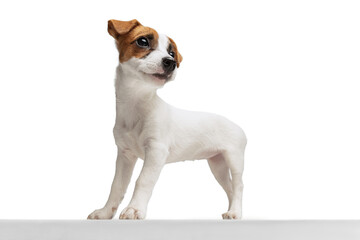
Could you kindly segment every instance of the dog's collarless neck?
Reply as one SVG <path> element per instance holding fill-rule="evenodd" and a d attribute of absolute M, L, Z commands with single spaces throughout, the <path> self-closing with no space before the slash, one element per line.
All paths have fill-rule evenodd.
<path fill-rule="evenodd" d="M 116 101 L 119 102 L 129 103 L 131 100 L 131 102 L 140 104 L 144 102 L 150 102 L 158 98 L 157 93 L 157 89 L 149 86 L 142 81 L 139 77 L 133 74 L 129 74 L 128 72 L 124 72 L 121 66 L 122 65 L 118 65 L 116 73 L 115 85 L 116 95 Z"/>

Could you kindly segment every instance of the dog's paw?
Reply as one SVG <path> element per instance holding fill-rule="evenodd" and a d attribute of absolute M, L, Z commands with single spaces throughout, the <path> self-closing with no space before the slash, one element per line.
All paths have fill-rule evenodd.
<path fill-rule="evenodd" d="M 117 209 L 113 207 L 114 208 L 108 209 L 110 208 L 104 208 L 93 211 L 88 217 L 87 219 L 112 219 L 114 215 L 115 214 Z"/>
<path fill-rule="evenodd" d="M 223 214 L 222 213 L 222 218 L 225 219 L 236 219 L 240 220 L 242 216 L 241 212 L 231 211 L 229 211 L 227 212 Z"/>
<path fill-rule="evenodd" d="M 144 219 L 145 217 L 145 216 L 144 212 L 141 211 L 132 207 L 127 207 L 121 212 L 120 217 L 120 219 Z"/>

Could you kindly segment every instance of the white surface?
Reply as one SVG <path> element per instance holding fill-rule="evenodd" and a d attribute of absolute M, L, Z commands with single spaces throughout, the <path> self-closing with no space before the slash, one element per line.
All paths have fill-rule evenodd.
<path fill-rule="evenodd" d="M 244 129 L 249 139 L 245 157 L 244 190 L 244 219 L 360 219 L 360 213 L 360 169 L 359 137 L 360 133 L 360 57 L 360 0 L 311 0 L 295 1 L 281 0 L 223 1 L 113 0 L 94 1 L 70 0 L 57 1 L 19 0 L 15 1 L 0 1 L 0 200 L 0 217 L 8 219 L 85 219 L 91 211 L 104 205 L 108 195 L 114 172 L 116 151 L 112 133 L 115 117 L 114 73 L 118 58 L 113 39 L 107 34 L 107 20 L 112 18 L 126 20 L 136 18 L 142 23 L 170 36 L 175 40 L 184 59 L 175 80 L 159 92 L 167 102 L 181 108 L 213 112 L 226 116 Z M 220 219 L 227 208 L 226 195 L 213 177 L 205 161 L 180 163 L 166 166 L 155 188 L 148 210 L 148 219 Z M 141 165 L 139 161 L 127 195 L 118 212 L 128 204 Z"/>
<path fill-rule="evenodd" d="M 78 240 L 83 239 L 90 240 L 94 239 L 109 240 L 115 239 L 142 240 L 154 239 L 159 240 L 183 240 L 188 239 L 215 240 L 224 239 L 269 240 L 345 240 L 356 240 L 360 239 L 360 221 L 146 221 L 49 221 L 41 220 L 43 221 L 0 221 L 0 239 L 13 240 L 33 239 L 40 240 L 51 240 L 56 239 L 67 240 L 74 239 Z"/>

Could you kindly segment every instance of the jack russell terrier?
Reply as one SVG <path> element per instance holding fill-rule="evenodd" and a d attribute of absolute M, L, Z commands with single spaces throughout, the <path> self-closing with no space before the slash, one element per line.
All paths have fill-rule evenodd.
<path fill-rule="evenodd" d="M 162 100 L 157 94 L 157 89 L 161 88 L 166 83 L 174 79 L 182 59 L 175 43 L 170 37 L 157 33 L 154 29 L 141 25 L 136 19 L 129 21 L 108 20 L 108 32 L 115 40 L 119 55 L 119 64 L 116 70 L 115 86 L 116 90 L 116 119 L 113 131 L 118 151 L 116 163 L 116 171 L 108 200 L 104 207 L 89 214 L 88 219 L 111 219 L 115 214 L 119 205 L 123 199 L 132 175 L 135 164 L 138 158 L 144 159 L 144 163 L 136 184 L 132 198 L 129 204 L 120 214 L 120 219 L 145 219 L 148 203 L 163 166 L 167 163 L 189 160 L 206 159 L 215 178 L 226 192 L 229 202 L 228 211 L 222 215 L 223 219 L 240 219 L 242 215 L 242 203 L 243 187 L 242 176 L 244 165 L 244 153 L 247 140 L 245 135 L 241 128 L 223 117 L 214 114 L 181 110 L 171 106 Z"/>

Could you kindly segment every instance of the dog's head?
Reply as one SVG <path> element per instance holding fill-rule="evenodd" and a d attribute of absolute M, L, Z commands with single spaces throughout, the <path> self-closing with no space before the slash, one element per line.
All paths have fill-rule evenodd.
<path fill-rule="evenodd" d="M 164 35 L 157 33 L 154 29 L 141 25 L 136 19 L 129 21 L 108 20 L 108 32 L 116 40 L 116 44 L 119 51 L 119 62 L 136 76 L 159 87 L 163 85 L 167 82 L 174 79 L 176 74 L 177 69 L 182 61 L 182 57 L 178 51 L 175 42 L 170 38 Z"/>

